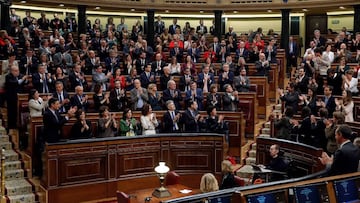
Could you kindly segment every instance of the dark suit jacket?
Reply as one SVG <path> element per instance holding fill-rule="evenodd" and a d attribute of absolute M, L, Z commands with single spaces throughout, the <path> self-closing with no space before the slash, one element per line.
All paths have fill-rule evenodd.
<path fill-rule="evenodd" d="M 199 132 L 200 130 L 204 125 L 199 121 L 194 118 L 196 117 L 193 117 L 189 109 L 186 109 L 182 114 L 181 118 L 183 125 L 184 132 L 192 133 Z M 196 111 L 194 112 L 194 116 L 195 116 L 200 113 Z"/>
<path fill-rule="evenodd" d="M 209 31 L 207 31 L 207 26 L 203 25 L 203 34 L 205 34 Z M 201 30 L 201 26 L 199 26 L 201 25 L 197 26 L 196 31 L 196 33 L 199 33 Z"/>
<path fill-rule="evenodd" d="M 177 60 L 178 63 L 182 63 L 183 59 L 183 51 L 185 51 L 181 48 L 177 48 L 179 49 L 178 52 L 179 53 L 176 53 L 175 48 L 171 48 L 170 51 L 170 57 L 171 57 L 175 56 Z"/>
<path fill-rule="evenodd" d="M 92 75 L 92 70 L 93 70 L 98 66 L 93 64 L 92 63 L 90 58 L 86 58 L 85 61 L 85 66 L 84 73 L 87 75 Z"/>
<path fill-rule="evenodd" d="M 197 85 L 199 88 L 203 88 L 204 86 L 204 81 L 203 83 L 204 78 L 204 74 L 203 72 L 199 74 L 198 75 Z M 208 84 L 208 90 L 210 90 L 210 85 L 214 83 L 215 82 L 214 75 L 211 73 L 209 73 L 210 79 L 207 84 Z"/>
<path fill-rule="evenodd" d="M 161 60 L 160 64 L 161 70 L 159 71 L 155 70 L 157 69 L 157 61 L 153 61 L 151 65 L 152 70 L 150 71 L 153 72 L 154 72 L 158 75 L 162 75 L 163 73 L 163 69 L 166 65 L 166 62 L 165 62 Z"/>
<path fill-rule="evenodd" d="M 137 72 L 138 75 L 139 73 L 139 75 L 143 73 L 144 71 L 144 70 L 149 62 L 149 60 L 145 59 L 144 60 L 144 64 L 141 63 L 141 59 L 137 59 L 135 63 L 136 68 Z"/>
<path fill-rule="evenodd" d="M 62 127 L 67 121 L 67 119 L 63 116 L 62 116 L 57 112 L 56 111 L 57 118 L 57 120 L 55 116 L 49 109 L 46 109 L 43 115 L 44 131 L 44 137 L 45 141 L 51 143 L 58 142 L 61 138 L 61 131 Z"/>
<path fill-rule="evenodd" d="M 266 47 L 265 52 L 265 56 L 267 60 L 270 53 L 271 59 L 269 62 L 272 63 L 277 63 L 276 55 L 277 53 L 277 47 L 275 46 L 273 46 L 273 51 L 271 52 L 268 51 Z"/>
<path fill-rule="evenodd" d="M 32 63 L 31 67 L 25 67 L 27 64 L 27 58 L 28 57 L 24 56 L 20 59 L 20 66 L 19 68 L 21 73 L 24 74 L 30 73 L 31 74 L 37 72 L 38 66 L 38 60 L 37 58 L 33 56 L 32 59 Z"/>
<path fill-rule="evenodd" d="M 174 27 L 174 26 L 172 23 L 169 27 L 169 33 L 173 35 L 173 33 L 174 35 L 177 28 L 181 30 L 181 27 L 180 26 L 176 24 L 175 26 L 175 30 Z"/>
<path fill-rule="evenodd" d="M 194 58 L 196 62 L 199 62 L 200 55 L 201 53 L 200 54 L 200 49 L 196 48 L 194 53 L 192 48 L 190 48 L 187 50 L 187 54 L 191 56 L 192 61 L 194 61 Z"/>
<path fill-rule="evenodd" d="M 232 111 L 236 112 L 238 110 L 238 106 L 239 100 L 237 96 L 235 96 L 234 100 L 231 100 L 231 97 L 229 95 L 225 93 L 222 98 L 223 108 L 224 111 Z"/>
<path fill-rule="evenodd" d="M 246 75 L 244 81 L 246 82 L 242 83 L 241 80 L 241 76 L 236 76 L 238 77 L 234 77 L 234 80 L 233 85 L 238 92 L 249 92 L 250 85 L 250 81 L 248 77 Z"/>
<path fill-rule="evenodd" d="M 332 118 L 333 116 L 333 112 L 334 112 L 336 107 L 335 98 L 332 96 L 331 96 L 328 101 L 328 102 L 325 107 L 328 109 L 328 118 Z"/>
<path fill-rule="evenodd" d="M 155 23 L 154 21 L 154 32 L 158 34 L 159 35 L 164 32 L 165 27 L 165 23 L 162 21 L 160 21 L 160 24 L 157 20 Z"/>
<path fill-rule="evenodd" d="M 297 112 L 298 102 L 299 98 L 297 97 L 299 97 L 297 92 L 295 91 L 292 93 L 288 92 L 283 96 L 279 98 L 283 101 L 285 101 L 285 107 L 290 106 L 293 108 L 294 112 Z"/>
<path fill-rule="evenodd" d="M 185 101 L 187 101 L 191 100 L 191 99 L 196 101 L 198 105 L 198 109 L 201 110 L 203 110 L 203 93 L 202 89 L 198 88 L 196 90 L 196 97 L 194 98 L 192 98 L 192 91 L 190 90 L 189 89 L 186 93 L 186 97 Z"/>
<path fill-rule="evenodd" d="M 181 124 L 180 126 L 180 122 L 181 118 L 178 122 L 177 121 L 179 129 L 178 131 L 174 130 L 174 123 L 169 111 L 166 111 L 164 115 L 163 116 L 163 132 L 166 133 L 170 133 L 179 132 L 180 130 Z M 179 114 L 180 112 L 176 110 L 175 111 L 175 115 Z"/>
<path fill-rule="evenodd" d="M 234 77 L 234 73 L 231 71 L 229 71 L 228 74 L 228 78 L 223 78 L 223 74 L 220 74 L 218 80 L 218 81 L 220 88 L 221 91 L 225 91 L 224 86 L 226 84 L 228 84 L 233 85 Z"/>
<path fill-rule="evenodd" d="M 64 101 L 66 99 L 70 99 L 70 98 L 67 92 L 63 91 L 63 97 Z M 64 107 L 65 108 L 65 112 L 67 112 L 70 108 L 70 103 L 66 104 L 65 105 L 60 107 L 60 108 Z M 59 93 L 55 92 L 53 93 L 53 97 L 58 99 L 60 102 L 60 97 Z"/>
<path fill-rule="evenodd" d="M 41 82 L 41 77 L 39 73 L 37 72 L 32 75 L 32 83 L 35 89 L 40 93 L 48 93 L 52 91 L 51 89 L 53 81 L 52 79 L 49 80 L 46 75 L 45 77 L 46 79 L 42 81 Z M 46 83 L 48 92 L 44 92 L 44 87 Z"/>
<path fill-rule="evenodd" d="M 350 143 L 346 143 L 340 148 L 335 152 L 333 162 L 330 169 L 328 173 L 330 175 L 338 175 L 355 172 L 357 171 L 360 157 L 360 152 L 358 147 L 349 142 Z"/>
<path fill-rule="evenodd" d="M 180 101 L 182 101 L 183 100 L 181 94 L 180 90 L 177 89 L 173 91 L 177 92 L 177 96 L 173 97 L 172 97 L 169 89 L 168 88 L 163 91 L 163 102 L 166 103 L 166 101 L 171 100 L 173 100 L 175 105 L 176 109 L 181 109 Z"/>
<path fill-rule="evenodd" d="M 296 84 L 296 89 L 302 94 L 307 94 L 309 82 L 309 77 L 308 77 L 305 75 L 303 79 Z"/>
<path fill-rule="evenodd" d="M 70 90 L 73 91 L 74 91 L 76 86 L 83 86 L 84 90 L 87 90 L 88 89 L 88 85 L 86 80 L 85 77 L 82 81 L 79 77 L 77 77 L 74 71 L 71 71 L 69 75 L 70 86 Z M 83 73 L 81 72 L 81 74 L 85 74 Z"/>
<path fill-rule="evenodd" d="M 184 75 L 183 74 L 180 78 L 179 84 L 179 88 L 181 91 L 185 91 L 185 87 L 188 86 L 190 86 L 191 81 L 194 81 L 194 77 L 192 75 L 188 76 L 190 77 L 190 81 L 187 83 Z"/>
<path fill-rule="evenodd" d="M 110 72 L 114 73 L 116 68 L 120 68 L 121 61 L 120 57 L 116 57 L 114 61 L 116 62 L 114 63 L 113 63 L 110 57 L 106 57 L 108 58 L 105 58 L 105 65 L 107 72 L 108 72 L 112 71 Z"/>
<path fill-rule="evenodd" d="M 88 106 L 89 105 L 87 101 L 83 103 L 79 100 L 79 97 L 75 94 L 72 98 L 71 96 L 70 102 L 72 107 L 76 106 L 78 108 L 76 109 L 81 109 L 85 111 L 87 110 Z M 83 96 L 85 96 L 84 94 Z"/>
<path fill-rule="evenodd" d="M 91 138 L 93 136 L 92 133 L 92 126 L 91 121 L 87 120 L 86 119 L 86 123 L 89 127 L 89 129 L 82 132 L 81 131 L 82 126 L 81 121 L 76 121 L 72 127 L 71 132 L 71 138 L 74 139 L 82 139 Z"/>
<path fill-rule="evenodd" d="M 156 83 L 155 73 L 154 72 L 150 72 L 150 76 L 149 78 L 147 77 L 145 72 L 144 72 L 140 74 L 140 79 L 141 85 L 143 88 L 147 88 L 150 83 Z M 152 82 L 150 79 L 151 76 L 154 76 Z"/>
<path fill-rule="evenodd" d="M 239 57 L 243 57 L 247 62 L 249 57 L 249 52 L 245 47 L 241 55 L 240 50 L 239 48 L 237 49 L 236 50 L 236 54 L 237 60 Z"/>
<path fill-rule="evenodd" d="M 215 98 L 215 100 L 213 96 L 213 95 L 209 93 L 207 96 L 206 104 L 206 108 L 207 107 L 211 105 L 216 107 L 217 111 L 220 111 L 222 106 L 222 98 L 220 94 L 216 93 Z"/>
<path fill-rule="evenodd" d="M 127 100 L 126 95 L 126 91 L 124 95 L 124 96 L 118 98 L 117 95 L 115 87 L 114 89 L 110 91 L 110 95 L 109 97 L 110 103 L 110 107 L 112 111 L 123 111 L 126 106 Z"/>

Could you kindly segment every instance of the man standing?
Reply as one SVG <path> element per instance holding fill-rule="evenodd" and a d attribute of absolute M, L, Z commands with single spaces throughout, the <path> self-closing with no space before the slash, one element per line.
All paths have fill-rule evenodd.
<path fill-rule="evenodd" d="M 324 151 L 321 158 L 319 158 L 322 164 L 326 165 L 328 169 L 329 167 L 328 175 L 339 175 L 349 173 L 356 172 L 358 168 L 360 157 L 360 151 L 358 147 L 354 145 L 350 140 L 352 133 L 352 129 L 347 125 L 345 124 L 338 127 L 335 132 L 335 138 L 338 145 L 339 145 L 339 149 L 335 152 L 334 156 L 329 157 Z"/>
<path fill-rule="evenodd" d="M 60 103 L 57 98 L 52 97 L 49 101 L 48 104 L 49 106 L 45 111 L 43 115 L 44 131 L 44 138 L 46 142 L 50 143 L 59 142 L 61 138 L 61 129 L 64 124 L 69 120 L 69 117 L 73 116 L 76 110 L 76 108 L 72 108 L 68 111 L 66 116 L 61 116 L 59 113 Z"/>

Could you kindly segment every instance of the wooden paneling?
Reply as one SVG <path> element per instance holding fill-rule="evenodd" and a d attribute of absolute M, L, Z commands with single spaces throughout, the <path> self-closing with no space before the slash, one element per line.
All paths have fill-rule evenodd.
<path fill-rule="evenodd" d="M 281 139 L 262 137 L 258 137 L 256 141 L 257 145 L 256 147 L 257 151 L 256 155 L 257 163 L 263 164 L 265 165 L 269 163 L 269 150 L 271 145 L 276 144 L 280 145 L 280 149 L 284 154 L 284 156 L 290 160 L 294 161 L 294 162 L 299 169 L 303 169 L 301 171 L 307 175 L 323 170 L 325 167 L 320 162 L 319 157 L 321 157 L 323 150 L 319 148 L 314 147 L 300 143 L 290 141 Z"/>
<path fill-rule="evenodd" d="M 171 134 L 164 136 L 144 136 L 132 138 L 110 138 L 98 140 L 94 139 L 92 143 L 87 140 L 81 140 L 64 143 L 51 144 L 46 146 L 43 158 L 45 166 L 41 183 L 47 190 L 52 203 L 63 202 L 70 203 L 84 201 L 91 199 L 113 197 L 108 194 L 116 188 L 108 189 L 107 186 L 113 186 L 113 181 L 119 181 L 132 180 L 140 178 L 150 178 L 156 175 L 153 168 L 161 161 L 165 161 L 170 168 L 180 174 L 201 174 L 209 172 L 219 175 L 221 174 L 221 162 L 223 159 L 223 137 L 215 134 L 196 135 L 176 135 Z M 104 193 L 99 194 L 99 192 L 89 193 L 80 192 L 76 194 L 76 198 L 66 199 L 71 191 L 70 188 L 74 188 L 75 191 L 91 191 L 96 188 Z M 110 165 L 114 171 L 116 177 L 111 177 L 111 173 L 108 173 Z M 109 154 L 115 153 L 115 159 L 109 159 Z M 164 150 L 168 152 L 166 156 L 163 155 Z M 152 186 L 153 183 L 148 183 L 147 186 Z M 121 187 L 126 190 L 126 184 Z M 145 185 L 138 187 L 141 188 L 145 187 Z"/>

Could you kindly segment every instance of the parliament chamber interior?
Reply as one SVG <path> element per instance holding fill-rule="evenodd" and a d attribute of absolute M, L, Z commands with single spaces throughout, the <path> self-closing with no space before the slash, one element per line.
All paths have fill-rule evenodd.
<path fill-rule="evenodd" d="M 1 203 L 133 203 L 138 202 L 159 203 L 317 203 L 360 202 L 360 95 L 360 2 L 356 0 L 105 0 L 61 0 L 0 0 L 0 89 Z"/>

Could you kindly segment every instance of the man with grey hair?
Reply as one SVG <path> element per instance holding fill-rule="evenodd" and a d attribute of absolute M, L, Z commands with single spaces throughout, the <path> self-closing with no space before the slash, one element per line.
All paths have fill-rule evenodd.
<path fill-rule="evenodd" d="M 176 108 L 174 101 L 170 100 L 169 99 L 166 103 L 166 108 L 167 106 L 168 111 L 165 112 L 163 116 L 163 124 L 164 122 L 163 128 L 163 132 L 168 133 L 180 132 L 180 121 L 181 115 L 179 111 Z"/>
<path fill-rule="evenodd" d="M 134 82 L 134 88 L 130 91 L 130 95 L 132 104 L 132 109 L 135 110 L 142 110 L 143 106 L 148 102 L 148 93 L 146 89 L 141 87 L 141 83 L 139 79 L 135 79 Z"/>
<path fill-rule="evenodd" d="M 176 88 L 176 82 L 173 80 L 169 80 L 167 84 L 167 89 L 163 91 L 163 99 L 164 103 L 165 103 L 170 100 L 172 100 L 174 102 L 176 109 L 181 109 L 180 102 L 181 101 L 183 100 L 180 90 Z"/>

